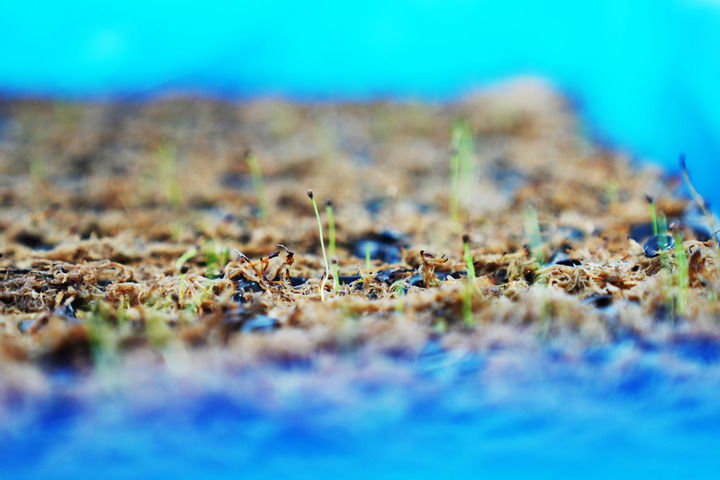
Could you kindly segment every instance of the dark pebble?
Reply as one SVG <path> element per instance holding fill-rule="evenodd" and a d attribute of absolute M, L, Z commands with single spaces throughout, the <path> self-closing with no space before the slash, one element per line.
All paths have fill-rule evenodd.
<path fill-rule="evenodd" d="M 559 260 L 554 263 L 557 265 L 561 265 L 568 266 L 572 267 L 582 265 L 582 262 L 579 260 L 570 258 L 566 258 L 568 259 Z"/>
<path fill-rule="evenodd" d="M 23 333 L 27 333 L 34 324 L 35 320 L 36 319 L 26 319 L 18 322 L 17 327 L 19 331 Z"/>
<path fill-rule="evenodd" d="M 75 310 L 71 304 L 69 304 L 57 309 L 53 312 L 57 315 L 64 317 L 64 319 L 70 323 L 80 323 L 77 318 Z"/>
<path fill-rule="evenodd" d="M 371 260 L 379 260 L 385 263 L 393 264 L 398 263 L 402 260 L 402 249 L 408 247 L 403 242 L 403 235 L 394 231 L 386 230 L 379 233 L 375 233 L 364 236 L 353 241 L 351 245 L 351 250 L 356 257 L 365 259 L 368 248 Z"/>
<path fill-rule="evenodd" d="M 242 323 L 241 332 L 246 333 L 264 333 L 269 332 L 279 327 L 278 321 L 275 319 L 263 314 L 258 314 Z"/>
<path fill-rule="evenodd" d="M 444 281 L 450 278 L 458 279 L 466 276 L 466 272 L 440 272 L 435 274 L 439 281 Z M 421 274 L 416 273 L 407 279 L 408 286 L 420 287 L 421 288 L 427 288 L 424 282 Z"/>
<path fill-rule="evenodd" d="M 638 242 L 642 242 L 649 238 L 649 237 L 653 236 L 653 225 L 650 223 L 644 223 L 642 224 L 635 224 L 630 228 L 629 237 Z"/>
<path fill-rule="evenodd" d="M 447 279 L 447 278 L 451 278 L 458 279 L 463 278 L 466 276 L 466 272 L 460 271 L 458 272 L 444 272 L 436 273 L 436 277 L 437 276 L 439 280 L 443 281 Z"/>
<path fill-rule="evenodd" d="M 41 235 L 25 231 L 21 231 L 15 236 L 13 240 L 25 246 L 34 250 L 52 250 L 54 247 L 54 245 L 47 243 Z"/>
<path fill-rule="evenodd" d="M 651 236 L 644 244 L 643 248 L 645 256 L 651 258 L 659 256 L 662 251 L 668 251 L 674 248 L 675 242 L 672 236 L 667 234 Z"/>
<path fill-rule="evenodd" d="M 8 269 L 4 270 L 0 270 L 0 274 L 17 275 L 24 275 L 28 274 L 32 271 L 28 269 Z"/>
<path fill-rule="evenodd" d="M 593 294 L 582 301 L 582 303 L 587 304 L 593 305 L 595 308 L 602 309 L 609 307 L 612 303 L 613 299 L 612 295 Z"/>
<path fill-rule="evenodd" d="M 384 206 L 385 200 L 381 198 L 376 198 L 366 201 L 364 204 L 366 210 L 370 213 L 373 218 L 377 216 L 377 215 L 381 210 Z"/>
<path fill-rule="evenodd" d="M 390 285 L 403 278 L 407 273 L 412 272 L 412 270 L 405 268 L 400 268 L 396 269 L 390 269 L 381 271 L 376 274 L 375 279 L 380 282 Z"/>
<path fill-rule="evenodd" d="M 232 297 L 233 301 L 241 303 L 245 303 L 244 292 L 260 292 L 264 289 L 256 282 L 241 277 L 236 283 L 236 290 L 239 292 Z"/>
<path fill-rule="evenodd" d="M 226 187 L 224 188 L 239 189 L 237 190 L 248 188 L 251 186 L 251 180 L 249 176 L 241 173 L 231 172 L 226 172 L 221 174 L 218 179 L 221 186 Z"/>
<path fill-rule="evenodd" d="M 413 275 L 406 281 L 409 286 L 418 287 L 424 288 L 425 286 L 422 276 L 418 273 L 417 273 Z"/>
<path fill-rule="evenodd" d="M 303 277 L 291 277 L 290 280 L 291 286 L 295 287 L 304 284 L 307 280 Z"/>
<path fill-rule="evenodd" d="M 712 238 L 712 233 L 709 228 L 708 228 L 703 225 L 691 224 L 690 228 L 693 234 L 697 240 L 702 242 L 706 242 Z M 720 240 L 720 235 L 716 236 L 716 240 Z"/>
<path fill-rule="evenodd" d="M 348 285 L 353 283 L 362 279 L 361 275 L 357 274 L 352 274 L 354 275 L 349 275 L 339 276 L 338 279 L 339 283 L 342 284 Z"/>

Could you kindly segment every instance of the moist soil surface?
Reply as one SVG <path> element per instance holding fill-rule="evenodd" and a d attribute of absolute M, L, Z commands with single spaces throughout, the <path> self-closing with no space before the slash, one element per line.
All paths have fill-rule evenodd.
<path fill-rule="evenodd" d="M 12 368 L 91 370 L 101 363 L 131 357 L 162 365 L 168 351 L 182 351 L 191 358 L 222 358 L 239 364 L 306 361 L 320 355 L 356 354 L 412 357 L 432 342 L 442 348 L 479 351 L 511 345 L 606 344 L 629 338 L 648 343 L 714 345 L 718 332 L 720 277 L 712 221 L 703 214 L 696 199 L 683 195 L 683 180 L 593 143 L 565 100 L 535 80 L 522 80 L 448 104 L 401 102 L 301 104 L 270 100 L 235 103 L 204 98 L 170 97 L 147 102 L 81 103 L 22 100 L 0 101 L 0 353 L 5 377 Z M 327 260 L 323 256 L 317 218 L 307 190 L 311 188 L 320 214 Z"/>

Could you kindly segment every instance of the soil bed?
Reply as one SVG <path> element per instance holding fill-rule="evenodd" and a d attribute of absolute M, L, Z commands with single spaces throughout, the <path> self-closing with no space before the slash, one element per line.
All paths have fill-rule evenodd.
<path fill-rule="evenodd" d="M 719 277 L 712 229 L 693 200 L 680 195 L 682 181 L 590 143 L 564 100 L 536 82 L 522 81 L 448 105 L 397 103 L 307 105 L 268 101 L 235 104 L 206 99 L 171 98 L 142 104 L 91 104 L 26 101 L 0 102 L 0 354 L 5 371 L 23 366 L 90 368 L 104 361 L 133 355 L 162 364 L 168 351 L 217 352 L 234 362 L 293 361 L 358 351 L 396 356 L 415 356 L 431 342 L 445 349 L 484 350 L 532 339 L 596 345 L 629 338 L 672 344 L 701 344 L 716 352 Z M 305 191 L 311 187 L 321 214 L 326 245 L 330 234 L 325 204 L 332 200 L 336 245 L 328 277 L 313 206 Z M 467 235 L 473 270 L 468 270 L 463 234 Z"/>

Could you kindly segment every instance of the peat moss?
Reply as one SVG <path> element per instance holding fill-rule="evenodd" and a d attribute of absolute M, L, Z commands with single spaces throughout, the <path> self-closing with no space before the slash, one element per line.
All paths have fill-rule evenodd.
<path fill-rule="evenodd" d="M 73 123 L 58 116 L 51 102 L 5 101 L 0 138 L 0 254 L 0 355 L 6 360 L 87 367 L 102 358 L 144 351 L 218 349 L 245 360 L 309 358 L 320 352 L 340 353 L 360 349 L 396 354 L 417 352 L 432 337 L 453 348 L 490 348 L 499 331 L 549 338 L 570 336 L 589 343 L 608 342 L 623 336 L 712 335 L 718 334 L 718 251 L 693 213 L 694 203 L 679 194 L 679 180 L 588 142 L 565 101 L 538 83 L 523 81 L 449 105 L 399 103 L 296 105 L 272 100 L 237 104 L 204 99 L 171 98 L 140 104 L 77 104 Z M 652 195 L 658 212 L 675 221 L 686 257 L 687 279 L 677 276 L 678 247 L 663 257 L 648 258 L 642 251 L 650 215 L 645 195 Z M 305 194 L 311 187 L 319 203 L 333 201 L 338 282 L 326 278 L 314 209 Z M 469 288 L 462 234 L 467 232 L 475 275 Z M 465 144 L 459 154 L 452 136 L 461 124 Z M 198 251 L 177 268 L 176 261 L 193 248 Z M 450 167 L 457 155 L 462 156 L 464 169 Z"/>

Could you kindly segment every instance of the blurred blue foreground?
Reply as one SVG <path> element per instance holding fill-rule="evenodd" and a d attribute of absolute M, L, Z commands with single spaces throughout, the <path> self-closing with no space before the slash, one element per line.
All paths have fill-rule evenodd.
<path fill-rule="evenodd" d="M 198 375 L 142 374 L 130 380 L 105 380 L 105 386 L 97 390 L 88 379 L 57 377 L 53 393 L 15 398 L 0 429 L 0 474 L 7 479 L 93 479 L 102 471 L 102 478 L 288 478 L 303 479 L 478 478 L 509 479 L 577 477 L 587 479 L 628 478 L 715 478 L 720 462 L 720 344 L 711 341 L 687 339 L 670 346 L 624 343 L 609 347 L 564 351 L 551 348 L 497 350 L 487 354 L 446 352 L 431 344 L 417 358 L 394 361 L 357 362 L 351 359 L 224 372 L 208 371 Z"/>

